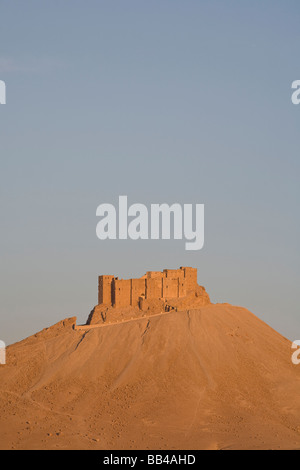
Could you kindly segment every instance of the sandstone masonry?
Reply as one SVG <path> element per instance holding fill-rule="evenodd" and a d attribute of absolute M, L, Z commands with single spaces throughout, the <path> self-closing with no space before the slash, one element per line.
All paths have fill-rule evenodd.
<path fill-rule="evenodd" d="M 98 301 L 99 305 L 105 305 L 117 308 L 130 306 L 142 308 L 143 301 L 148 300 L 157 300 L 161 299 L 165 300 L 185 297 L 190 294 L 196 292 L 198 286 L 197 281 L 197 268 L 182 267 L 179 269 L 166 269 L 162 272 L 152 271 L 147 272 L 143 277 L 136 279 L 120 280 L 116 277 L 109 275 L 103 275 L 99 276 Z"/>

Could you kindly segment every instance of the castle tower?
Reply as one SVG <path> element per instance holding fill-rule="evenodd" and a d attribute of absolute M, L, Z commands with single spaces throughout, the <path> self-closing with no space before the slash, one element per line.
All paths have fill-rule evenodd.
<path fill-rule="evenodd" d="M 98 304 L 103 304 L 112 305 L 113 301 L 112 284 L 114 277 L 115 276 L 107 275 L 101 275 L 103 276 L 99 276 L 98 293 Z"/>

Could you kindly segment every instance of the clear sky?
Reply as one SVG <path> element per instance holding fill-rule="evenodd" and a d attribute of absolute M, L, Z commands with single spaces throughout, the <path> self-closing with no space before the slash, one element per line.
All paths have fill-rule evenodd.
<path fill-rule="evenodd" d="M 0 182 L 1 250 L 0 271 L 1 299 L 0 338 L 10 344 L 66 317 L 76 315 L 83 323 L 97 300 L 97 275 L 114 274 L 123 277 L 142 276 L 146 270 L 192 266 L 199 269 L 199 282 L 206 287 L 213 301 L 245 306 L 290 339 L 300 339 L 299 300 L 299 181 L 300 107 L 291 103 L 291 83 L 300 78 L 299 48 L 300 44 L 300 5 L 298 0 L 219 0 L 128 0 L 16 1 L 0 2 L 0 78 L 7 84 L 7 105 L 0 105 Z M 103 202 L 117 203 L 118 195 L 128 195 L 130 203 L 205 203 L 206 240 L 203 251 L 186 252 L 182 241 L 99 241 L 96 237 L 96 207 Z"/>

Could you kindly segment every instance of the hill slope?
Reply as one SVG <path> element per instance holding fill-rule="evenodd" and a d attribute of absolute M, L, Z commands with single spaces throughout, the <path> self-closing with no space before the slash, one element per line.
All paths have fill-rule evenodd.
<path fill-rule="evenodd" d="M 291 364 L 291 343 L 244 309 L 224 304 L 206 306 L 196 310 L 174 312 L 117 325 L 109 325 L 86 331 L 75 331 L 72 327 L 74 320 L 59 324 L 8 348 L 8 365 L 0 367 L 0 448 L 27 448 L 151 449 L 300 448 L 300 369 Z"/>

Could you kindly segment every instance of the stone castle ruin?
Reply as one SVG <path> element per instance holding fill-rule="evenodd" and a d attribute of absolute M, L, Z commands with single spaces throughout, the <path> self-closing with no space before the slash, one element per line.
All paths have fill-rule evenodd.
<path fill-rule="evenodd" d="M 94 308 L 89 317 L 87 324 L 111 321 L 121 321 L 138 316 L 143 312 L 151 314 L 186 308 L 190 306 L 199 305 L 205 305 L 210 303 L 209 297 L 204 288 L 197 283 L 197 269 L 189 267 L 181 267 L 178 269 L 164 269 L 162 272 L 158 271 L 148 271 L 145 275 L 140 278 L 134 279 L 123 279 L 110 275 L 103 275 L 99 276 L 98 294 L 98 305 Z"/>

